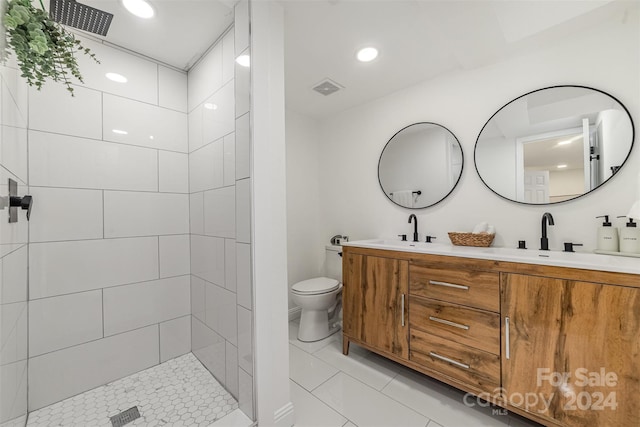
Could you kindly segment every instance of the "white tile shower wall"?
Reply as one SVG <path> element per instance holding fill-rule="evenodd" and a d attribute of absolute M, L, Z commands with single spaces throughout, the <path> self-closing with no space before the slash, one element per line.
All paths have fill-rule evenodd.
<path fill-rule="evenodd" d="M 190 238 L 188 234 L 183 235 L 159 236 L 160 277 L 163 278 L 190 274 Z"/>
<path fill-rule="evenodd" d="M 236 237 L 239 229 L 238 218 L 249 218 L 247 199 L 242 201 L 243 215 L 238 216 L 237 185 L 237 170 L 241 160 L 247 163 L 249 142 L 245 140 L 240 157 L 236 145 L 236 100 L 234 31 L 229 31 L 189 73 L 189 174 L 190 194 L 191 272 L 192 351 L 213 374 L 235 397 L 239 397 L 239 361 L 238 298 L 236 277 L 252 277 L 244 271 L 239 272 L 236 260 Z M 246 309 L 242 320 L 251 323 L 251 311 Z M 242 165 L 243 179 L 249 176 L 248 168 Z M 246 258 L 243 268 L 250 270 L 250 258 Z M 244 240 L 251 241 L 246 230 L 250 227 L 244 226 Z M 252 342 L 249 334 L 249 341 L 245 340 L 243 349 Z M 243 197 L 251 196 L 244 192 Z M 252 383 L 249 387 L 252 395 Z"/>
<path fill-rule="evenodd" d="M 143 328 L 49 353 L 29 359 L 29 410 L 32 411 L 96 387 L 155 365 L 159 363 L 159 325 L 153 325 Z"/>
<path fill-rule="evenodd" d="M 103 295 L 102 289 L 65 295 L 34 300 L 29 303 L 29 356 L 32 357 L 102 338 L 103 338 L 103 315 L 102 311 Z"/>
<path fill-rule="evenodd" d="M 30 185 L 35 198 L 30 231 L 30 317 L 31 325 L 29 406 L 32 410 L 87 390 L 190 351 L 190 268 L 187 93 L 187 74 L 92 40 L 87 41 L 102 63 L 96 64 L 86 57 L 81 58 L 85 83 L 75 87 L 75 97 L 70 97 L 62 85 L 50 83 L 40 92 L 30 90 L 28 148 Z M 129 79 L 126 84 L 117 84 L 104 78 L 107 71 L 120 73 Z"/>
<path fill-rule="evenodd" d="M 204 221 L 204 230 L 206 235 L 227 238 L 235 238 L 236 230 L 235 215 L 235 186 L 231 186 L 213 190 L 205 191 L 204 196 L 204 210 L 206 214 Z"/>
<path fill-rule="evenodd" d="M 31 244 L 29 252 L 30 300 L 34 299 L 97 289 L 155 279 L 159 278 L 158 251 L 158 237 L 144 237 L 140 238 L 90 240 Z"/>
<path fill-rule="evenodd" d="M 151 149 L 50 133 L 29 131 L 29 179 L 32 186 L 144 191 L 158 191 L 158 151 Z"/>
<path fill-rule="evenodd" d="M 0 425 L 22 426 L 26 423 L 27 405 L 28 314 L 27 303 L 27 275 L 28 261 L 27 239 L 28 233 L 25 215 L 20 211 L 18 223 L 8 224 L 8 209 L 0 210 Z M 27 85 L 19 78 L 20 72 L 11 66 L 0 65 L 0 195 L 8 194 L 8 178 L 18 181 L 20 194 L 28 193 L 27 146 Z"/>
<path fill-rule="evenodd" d="M 185 234 L 189 232 L 189 207 L 188 194 L 154 193 L 123 191 L 104 191 L 104 232 L 106 238 L 129 237 L 176 234 Z"/>
<path fill-rule="evenodd" d="M 191 273 L 194 275 L 214 284 L 224 287 L 225 283 L 225 240 L 221 238 L 197 235 L 191 234 Z"/>
<path fill-rule="evenodd" d="M 102 93 L 96 90 L 80 87 L 74 88 L 74 97 L 70 96 L 63 84 L 46 84 L 40 90 L 29 88 L 29 129 L 98 140 L 102 140 Z"/>
<path fill-rule="evenodd" d="M 104 335 L 108 336 L 163 322 L 190 314 L 190 284 L 189 275 L 176 277 L 108 288 L 103 290 Z"/>
<path fill-rule="evenodd" d="M 187 154 L 164 151 L 159 151 L 159 192 L 189 193 L 189 158 Z"/>
<path fill-rule="evenodd" d="M 187 353 L 191 352 L 191 316 L 187 315 L 185 316 L 160 323 L 160 359 L 161 363 Z"/>
<path fill-rule="evenodd" d="M 159 68 L 165 68 L 152 62 L 120 50 L 114 49 L 91 39 L 80 37 L 82 44 L 93 52 L 102 64 L 98 64 L 92 59 L 85 55 L 78 55 L 78 63 L 82 72 L 84 83 L 79 85 L 95 90 L 124 97 L 135 100 L 157 105 L 159 96 L 158 81 Z M 113 81 L 106 77 L 106 72 L 114 72 L 123 76 L 128 80 L 125 84 Z M 185 99 L 183 91 L 181 98 Z M 177 95 L 181 93 L 176 91 Z"/>
<path fill-rule="evenodd" d="M 105 94 L 103 98 L 103 138 L 108 141 L 179 152 L 187 152 L 188 148 L 187 125 L 187 114 L 121 97 Z"/>
<path fill-rule="evenodd" d="M 29 222 L 30 242 L 40 242 L 70 240 L 99 239 L 104 238 L 103 205 L 103 191 L 99 190 L 33 187 L 30 193 L 37 202 L 34 206 L 34 213 Z"/>
<path fill-rule="evenodd" d="M 163 66 L 159 66 L 158 82 L 159 86 L 159 92 L 158 97 L 160 106 L 186 113 L 188 108 L 187 99 L 184 95 L 187 91 L 188 87 L 188 80 L 186 74 Z"/>

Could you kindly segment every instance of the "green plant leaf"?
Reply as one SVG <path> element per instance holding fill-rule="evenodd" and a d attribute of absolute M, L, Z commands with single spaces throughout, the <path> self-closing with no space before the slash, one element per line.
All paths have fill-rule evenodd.
<path fill-rule="evenodd" d="M 0 59 L 5 60 L 10 51 L 14 52 L 23 77 L 29 85 L 34 86 L 39 90 L 47 80 L 62 82 L 73 97 L 72 77 L 82 83 L 82 77 L 77 62 L 76 53 L 81 52 L 99 63 L 95 56 L 89 49 L 83 48 L 80 41 L 62 26 L 51 19 L 45 10 L 34 7 L 29 0 L 0 0 L 6 3 L 6 12 L 3 17 L 5 31 L 4 36 L 7 41 L 5 50 L 0 51 Z"/>

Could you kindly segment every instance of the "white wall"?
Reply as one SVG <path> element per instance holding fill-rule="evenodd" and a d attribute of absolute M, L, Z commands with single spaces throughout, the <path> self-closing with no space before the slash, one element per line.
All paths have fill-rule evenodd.
<path fill-rule="evenodd" d="M 286 110 L 286 119 L 287 226 L 287 246 L 296 250 L 289 250 L 287 258 L 289 290 L 296 282 L 323 275 L 323 271 L 325 252 L 325 246 L 333 235 L 342 234 L 339 229 L 329 236 L 323 236 L 318 225 L 322 222 L 319 195 L 319 165 L 318 161 L 320 148 L 318 136 L 319 128 L 317 122 L 291 110 Z M 288 308 L 295 307 L 289 294 Z M 339 164 L 341 159 L 333 159 Z"/>
<path fill-rule="evenodd" d="M 41 91 L 29 88 L 29 183 L 34 202 L 29 231 L 29 411 L 34 410 L 154 365 L 190 351 L 189 244 L 189 214 L 186 74 L 93 41 L 84 40 L 100 60 L 100 66 L 81 56 L 79 62 L 86 84 L 75 86 L 75 97 L 71 97 L 63 85 L 48 82 Z M 107 71 L 118 72 L 130 80 L 125 84 L 117 84 L 103 77 Z M 128 132 L 118 134 L 114 129 Z"/>
<path fill-rule="evenodd" d="M 9 208 L 4 208 L 0 213 L 0 388 L 0 426 L 20 426 L 25 424 L 27 411 L 27 347 L 28 343 L 27 324 L 28 320 L 27 299 L 27 268 L 28 252 L 27 247 L 28 225 L 24 211 L 18 211 L 18 223 L 8 224 Z M 18 184 L 18 195 L 22 196 L 28 193 L 27 153 L 27 93 L 26 86 L 19 77 L 20 73 L 11 62 L 6 66 L 0 66 L 0 197 L 6 197 L 8 193 L 8 178 L 14 179 Z"/>
<path fill-rule="evenodd" d="M 497 227 L 495 246 L 517 247 L 517 240 L 527 240 L 530 248 L 536 247 L 540 237 L 540 216 L 547 210 L 554 215 L 556 225 L 549 230 L 551 250 L 561 250 L 563 241 L 584 243 L 584 251 L 594 250 L 596 241 L 597 214 L 622 215 L 627 212 L 633 200 L 640 160 L 640 152 L 636 147 L 624 169 L 602 188 L 581 199 L 553 206 L 530 206 L 513 203 L 498 197 L 483 185 L 473 166 L 473 149 L 478 133 L 489 117 L 508 101 L 532 90 L 559 84 L 574 84 L 594 87 L 610 93 L 621 101 L 630 111 L 636 124 L 640 123 L 640 46 L 638 16 L 634 13 L 623 24 L 616 20 L 540 51 L 481 68 L 447 74 L 364 105 L 342 112 L 321 122 L 320 155 L 320 204 L 322 211 L 322 234 L 329 237 L 336 229 L 351 236 L 352 240 L 386 236 L 391 237 L 412 231 L 406 217 L 412 212 L 396 206 L 383 195 L 378 185 L 377 172 L 378 156 L 389 138 L 398 130 L 411 123 L 430 121 L 442 124 L 457 136 L 463 147 L 466 166 L 459 184 L 450 196 L 441 203 L 418 213 L 420 238 L 427 234 L 438 236 L 438 242 L 448 243 L 447 231 L 470 231 L 479 221 L 488 221 Z M 611 64 L 615 64 L 615 78 L 611 73 Z"/>

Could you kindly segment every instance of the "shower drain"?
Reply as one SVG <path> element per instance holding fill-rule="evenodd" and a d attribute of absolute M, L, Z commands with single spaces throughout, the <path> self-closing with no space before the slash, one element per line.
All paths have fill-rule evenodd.
<path fill-rule="evenodd" d="M 120 427 L 125 425 L 133 421 L 138 418 L 140 418 L 140 414 L 137 405 L 133 407 L 128 409 L 110 418 L 113 427 Z"/>

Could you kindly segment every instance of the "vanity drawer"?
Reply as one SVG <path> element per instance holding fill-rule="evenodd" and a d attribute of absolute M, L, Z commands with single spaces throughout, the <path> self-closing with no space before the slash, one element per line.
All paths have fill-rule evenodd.
<path fill-rule="evenodd" d="M 443 374 L 479 388 L 488 392 L 494 392 L 500 385 L 500 359 L 498 355 L 493 354 L 469 347 L 462 344 L 441 338 L 416 329 L 410 329 L 410 360 L 416 363 L 439 372 Z"/>
<path fill-rule="evenodd" d="M 416 328 L 442 338 L 450 340 L 494 354 L 500 354 L 500 314 L 471 308 L 458 305 L 419 297 L 411 296 L 409 302 L 409 320 L 410 328 Z"/>
<path fill-rule="evenodd" d="M 411 264 L 409 271 L 409 290 L 410 294 L 454 303 L 496 312 L 500 312 L 499 279 L 499 273 L 469 270 L 457 270 L 441 269 Z"/>

